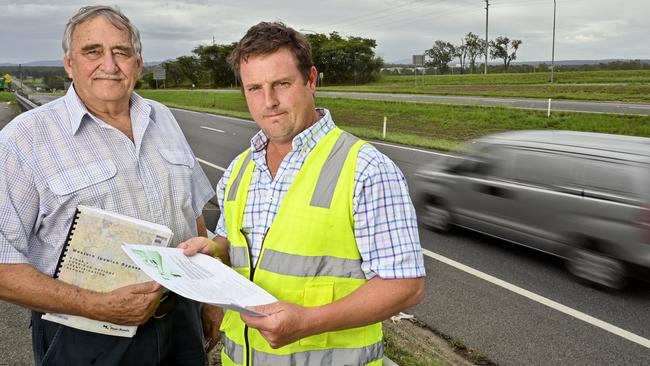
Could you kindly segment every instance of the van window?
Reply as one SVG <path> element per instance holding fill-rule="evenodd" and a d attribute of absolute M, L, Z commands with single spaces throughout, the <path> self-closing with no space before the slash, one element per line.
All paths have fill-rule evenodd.
<path fill-rule="evenodd" d="M 460 170 L 466 175 L 476 177 L 498 177 L 503 175 L 503 171 L 507 169 L 509 165 L 508 159 L 504 158 L 504 149 L 495 146 L 485 145 L 480 145 L 476 144 L 469 152 L 470 159 L 465 160 Z"/>
<path fill-rule="evenodd" d="M 512 169 L 509 178 L 522 183 L 552 188 L 556 187 L 577 189 L 581 184 L 582 160 L 575 156 L 568 154 L 563 154 L 537 150 L 515 149 L 513 156 L 514 160 Z"/>
<path fill-rule="evenodd" d="M 584 184 L 585 194 L 591 193 L 597 195 L 616 196 L 620 197 L 637 198 L 641 196 L 640 168 L 620 161 L 614 162 L 595 160 L 586 160 L 585 165 Z"/>

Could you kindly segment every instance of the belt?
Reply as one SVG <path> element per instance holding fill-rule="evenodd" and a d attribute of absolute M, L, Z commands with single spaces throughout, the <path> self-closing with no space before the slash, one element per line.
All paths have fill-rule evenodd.
<path fill-rule="evenodd" d="M 163 294 L 159 302 L 159 304 L 153 316 L 154 318 L 159 319 L 165 317 L 173 308 L 177 301 L 177 295 L 170 291 Z"/>

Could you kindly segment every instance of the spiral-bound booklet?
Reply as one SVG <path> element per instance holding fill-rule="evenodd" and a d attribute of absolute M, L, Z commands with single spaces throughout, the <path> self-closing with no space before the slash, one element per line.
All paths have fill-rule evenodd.
<path fill-rule="evenodd" d="M 141 271 L 120 248 L 125 243 L 139 243 L 165 247 L 170 244 L 173 232 L 165 226 L 134 218 L 93 207 L 79 205 L 78 207 L 56 268 L 54 277 L 62 281 L 82 288 L 100 292 L 109 292 L 122 286 L 150 281 L 149 277 Z M 82 330 L 117 336 L 132 337 L 137 330 L 137 326 L 123 326 L 72 315 L 47 313 L 41 318 Z"/>

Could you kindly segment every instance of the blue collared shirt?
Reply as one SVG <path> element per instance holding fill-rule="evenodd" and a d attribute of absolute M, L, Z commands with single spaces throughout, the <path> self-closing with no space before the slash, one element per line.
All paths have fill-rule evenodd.
<path fill-rule="evenodd" d="M 117 129 L 90 114 L 71 85 L 65 96 L 42 106 L 19 115 L 0 132 L 0 259 L 0 263 L 26 263 L 49 275 L 53 273 L 77 205 L 93 206 L 168 226 L 174 233 L 171 245 L 175 245 L 197 234 L 196 221 L 207 201 L 214 195 L 214 191 L 196 159 L 170 110 L 161 104 L 141 97 L 133 92 L 130 101 L 130 107 L 133 141 Z"/>
<path fill-rule="evenodd" d="M 362 269 L 368 279 L 378 275 L 383 278 L 413 278 L 425 276 L 425 272 L 417 227 L 417 221 L 404 176 L 396 165 L 388 158 L 371 145 L 367 144 L 360 149 L 354 180 L 354 230 L 358 248 L 362 258 Z M 261 130 L 251 140 L 252 159 L 256 167 L 253 173 L 243 218 L 243 229 L 249 245 L 253 263 L 257 261 L 265 234 L 275 219 L 282 200 L 309 153 L 314 147 L 335 125 L 328 110 L 318 109 L 321 119 L 293 139 L 292 149 L 282 162 L 274 180 L 266 163 L 266 147 L 268 139 Z M 241 155 L 230 164 L 217 186 L 217 195 L 220 206 L 223 210 L 225 190 L 235 163 Z M 227 237 L 223 214 L 219 220 L 216 231 L 217 235 Z"/>

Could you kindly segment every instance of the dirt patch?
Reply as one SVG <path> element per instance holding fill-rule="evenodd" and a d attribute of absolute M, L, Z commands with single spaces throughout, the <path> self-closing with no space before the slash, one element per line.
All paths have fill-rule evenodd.
<path fill-rule="evenodd" d="M 460 340 L 440 334 L 430 329 L 424 324 L 415 319 L 403 319 L 397 321 L 387 320 L 383 322 L 384 329 L 385 349 L 386 356 L 392 360 L 400 366 L 462 366 L 485 365 L 492 366 L 496 365 L 478 351 L 467 349 Z"/>

